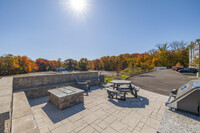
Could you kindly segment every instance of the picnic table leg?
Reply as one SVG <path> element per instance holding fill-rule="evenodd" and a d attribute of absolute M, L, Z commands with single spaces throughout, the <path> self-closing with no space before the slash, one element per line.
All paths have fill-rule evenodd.
<path fill-rule="evenodd" d="M 108 92 L 107 90 L 108 98 L 110 98 L 109 90 Z"/>
<path fill-rule="evenodd" d="M 135 91 L 135 96 L 137 99 L 137 91 Z"/>
<path fill-rule="evenodd" d="M 129 87 L 132 95 L 134 95 L 133 88 L 131 84 L 130 83 Z"/>
<path fill-rule="evenodd" d="M 112 98 L 111 92 L 107 91 L 108 95 L 108 98 Z"/>
<path fill-rule="evenodd" d="M 131 94 L 135 96 L 134 91 L 133 93 L 133 89 L 131 89 Z"/>
<path fill-rule="evenodd" d="M 130 84 L 130 87 L 131 87 L 131 93 L 132 93 L 132 95 L 134 95 L 136 99 L 137 98 L 137 91 L 134 91 L 134 89 L 133 89 L 132 85 Z M 134 91 L 134 92 L 133 91 Z"/>
<path fill-rule="evenodd" d="M 86 86 L 88 90 L 90 90 L 90 86 L 87 84 Z"/>
<path fill-rule="evenodd" d="M 126 93 L 124 93 L 124 102 L 126 99 Z"/>
<path fill-rule="evenodd" d="M 114 82 L 113 89 L 114 91 L 116 84 Z"/>
<path fill-rule="evenodd" d="M 126 99 L 126 93 L 125 91 L 123 96 L 120 96 L 119 100 L 125 101 Z"/>

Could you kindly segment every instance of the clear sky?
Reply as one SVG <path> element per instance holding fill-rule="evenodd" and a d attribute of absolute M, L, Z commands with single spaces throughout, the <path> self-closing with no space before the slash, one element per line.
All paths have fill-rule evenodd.
<path fill-rule="evenodd" d="M 141 53 L 149 50 L 155 47 L 156 44 L 165 42 L 178 41 L 184 41 L 188 43 L 196 39 L 200 38 L 200 0 L 86 0 L 86 5 L 83 10 L 79 12 L 70 6 L 70 0 L 0 0 L 0 55 L 11 53 L 15 55 L 25 55 L 33 59 L 39 58 L 40 57 L 52 60 L 60 57 L 64 60 L 69 58 L 78 59 L 85 57 L 89 59 L 99 58 L 103 56 L 108 56 L 117 55 L 125 53 Z"/>

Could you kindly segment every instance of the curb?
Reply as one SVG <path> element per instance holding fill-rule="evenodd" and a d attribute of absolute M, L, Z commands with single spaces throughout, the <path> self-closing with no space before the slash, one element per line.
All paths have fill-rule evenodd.
<path fill-rule="evenodd" d="M 150 70 L 152 71 L 142 72 L 129 75 L 130 76 L 125 79 L 125 80 L 129 80 L 128 79 L 137 75 L 138 75 L 146 73 L 154 72 L 154 70 Z"/>

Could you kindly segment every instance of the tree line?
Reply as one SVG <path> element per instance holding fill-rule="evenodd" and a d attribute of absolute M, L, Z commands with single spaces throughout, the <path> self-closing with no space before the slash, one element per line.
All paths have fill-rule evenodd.
<path fill-rule="evenodd" d="M 78 63 L 77 61 L 72 59 L 68 59 L 63 62 L 62 62 L 60 57 L 58 60 L 49 60 L 41 58 L 36 59 L 35 61 L 33 60 L 32 60 L 26 56 L 15 56 L 11 54 L 9 54 L 0 57 L 0 76 L 7 75 L 20 74 L 32 72 L 48 71 L 52 71 L 59 70 L 63 67 L 68 70 L 84 70 L 82 71 L 88 70 L 88 61 L 86 58 L 82 58 Z"/>
<path fill-rule="evenodd" d="M 188 46 L 185 42 L 181 41 L 173 41 L 175 42 L 160 44 L 156 45 L 156 49 L 149 50 L 149 51 L 144 53 L 138 54 L 140 53 L 126 54 L 122 54 L 118 56 L 105 56 L 95 60 L 89 61 L 89 69 L 98 70 L 118 71 L 124 70 L 125 71 L 149 70 L 155 67 L 164 66 L 168 68 L 170 68 L 175 65 L 179 62 L 182 66 L 187 67 L 188 67 L 189 63 L 189 47 L 195 44 L 192 41 Z"/>
<path fill-rule="evenodd" d="M 60 58 L 57 60 L 49 60 L 41 58 L 37 59 L 34 61 L 29 58 L 25 56 L 15 56 L 11 54 L 6 55 L 0 57 L 0 75 L 4 75 L 17 74 L 26 73 L 36 71 L 53 71 L 57 69 L 63 67 L 68 70 L 98 70 L 115 71 L 119 72 L 120 71 L 124 71 L 129 72 L 141 70 L 149 70 L 157 66 L 167 66 L 165 67 L 170 68 L 178 63 L 179 61 L 183 67 L 188 67 L 189 63 L 189 47 L 195 44 L 192 41 L 188 46 L 184 41 L 177 42 L 179 41 L 173 41 L 175 42 L 160 44 L 156 45 L 156 49 L 149 50 L 148 52 L 142 53 L 125 54 L 121 54 L 117 56 L 105 56 L 98 59 L 93 60 L 89 60 L 86 58 L 82 58 L 78 61 L 73 59 L 67 59 L 62 62 Z"/>

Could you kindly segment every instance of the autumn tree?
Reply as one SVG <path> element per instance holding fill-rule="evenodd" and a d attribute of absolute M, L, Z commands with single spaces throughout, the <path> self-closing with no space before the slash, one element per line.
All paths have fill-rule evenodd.
<path fill-rule="evenodd" d="M 19 73 L 18 70 L 20 66 L 19 66 L 17 57 L 12 55 L 13 54 L 10 54 L 0 57 L 0 75 L 6 75 L 15 74 Z"/>
<path fill-rule="evenodd" d="M 51 60 L 53 61 L 48 61 L 49 64 L 47 65 L 49 65 L 48 70 L 52 70 L 53 71 L 57 69 L 55 68 L 60 68 L 60 62 L 55 60 Z"/>
<path fill-rule="evenodd" d="M 90 69 L 96 70 L 100 70 L 101 68 L 100 60 L 98 59 L 96 59 L 92 61 L 89 63 L 89 62 L 87 63 L 91 66 Z"/>
<path fill-rule="evenodd" d="M 38 68 L 34 61 L 25 56 L 15 56 L 11 54 L 7 54 L 9 55 L 1 56 L 0 59 L 0 75 L 5 75 L 16 74 L 27 73 L 37 69 Z"/>
<path fill-rule="evenodd" d="M 45 71 L 49 70 L 50 66 L 50 61 L 46 59 L 40 58 L 36 60 L 36 64 L 37 64 L 39 72 L 40 71 Z"/>
<path fill-rule="evenodd" d="M 32 64 L 31 60 L 26 57 L 27 56 L 24 56 L 20 57 L 22 56 L 17 56 L 19 66 L 18 71 L 20 73 L 27 73 L 32 71 Z"/>
<path fill-rule="evenodd" d="M 194 57 L 194 58 L 190 64 L 191 66 L 195 68 L 199 68 L 199 57 L 197 56 L 198 57 Z"/>
<path fill-rule="evenodd" d="M 177 67 L 183 67 L 181 63 L 179 62 L 174 66 Z"/>
<path fill-rule="evenodd" d="M 61 68 L 62 67 L 62 63 L 61 58 L 58 58 L 57 63 L 58 61 L 58 66 L 56 67 Z"/>

